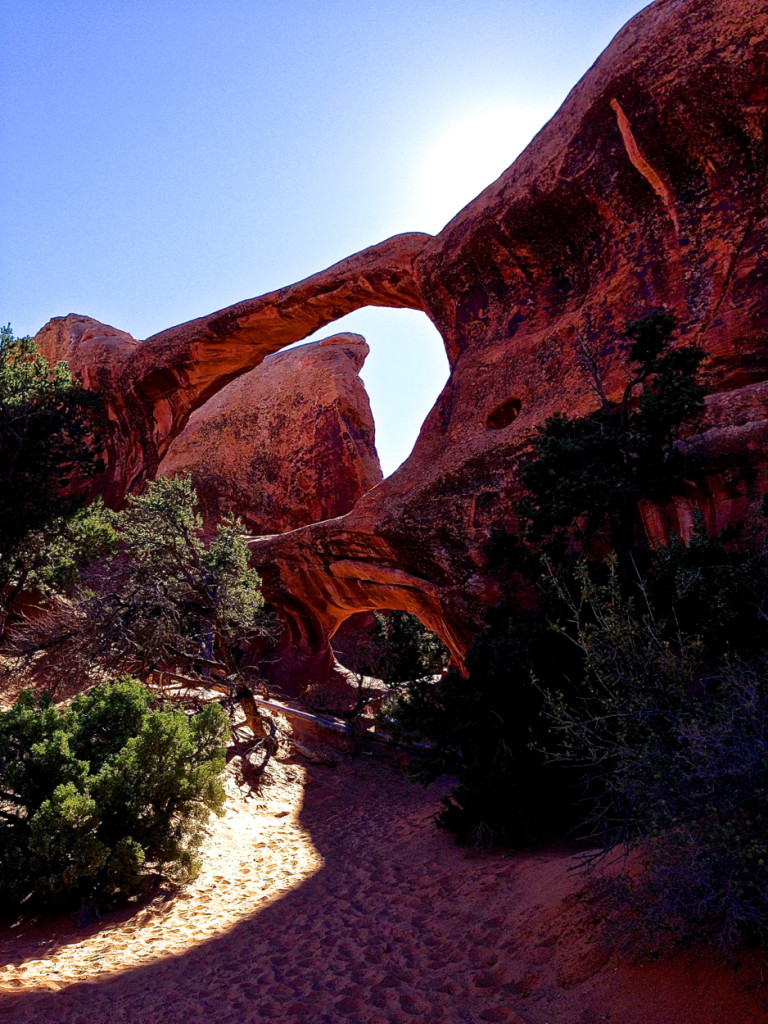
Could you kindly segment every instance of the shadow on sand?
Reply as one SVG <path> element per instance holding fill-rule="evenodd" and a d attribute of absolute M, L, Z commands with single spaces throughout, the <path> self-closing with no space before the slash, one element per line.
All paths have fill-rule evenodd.
<path fill-rule="evenodd" d="M 438 786 L 425 791 L 385 765 L 361 758 L 343 760 L 337 769 L 312 766 L 300 818 L 325 862 L 319 871 L 274 902 L 181 955 L 166 956 L 153 963 L 49 991 L 6 994 L 0 1001 L 0 1021 L 16 1024 L 228 1024 L 267 1021 L 296 1024 L 480 1024 L 486 1020 L 530 1024 L 642 1024 L 741 1024 L 768 1021 L 768 1013 L 741 979 L 716 966 L 713 956 L 686 956 L 669 963 L 637 965 L 623 962 L 595 940 L 595 926 L 567 851 L 547 851 L 519 856 L 496 852 L 470 854 L 457 848 L 431 823 L 441 793 Z"/>

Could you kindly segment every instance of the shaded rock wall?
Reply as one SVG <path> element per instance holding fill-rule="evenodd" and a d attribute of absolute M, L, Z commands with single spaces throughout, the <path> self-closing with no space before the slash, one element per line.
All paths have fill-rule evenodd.
<path fill-rule="evenodd" d="M 483 547 L 493 524 L 514 527 L 519 465 L 534 429 L 555 411 L 585 415 L 597 405 L 577 353 L 583 342 L 601 363 L 609 394 L 617 397 L 624 385 L 625 345 L 621 337 L 624 322 L 659 306 L 674 310 L 680 322 L 680 343 L 698 342 L 708 353 L 712 393 L 701 432 L 687 443 L 698 470 L 673 508 L 646 511 L 649 533 L 686 532 L 695 507 L 703 508 L 713 529 L 749 517 L 767 487 L 763 459 L 768 432 L 768 344 L 766 161 L 768 3 L 661 0 L 631 21 L 516 163 L 423 248 L 415 263 L 418 293 L 446 342 L 452 373 L 405 465 L 340 522 L 264 542 L 253 551 L 259 563 L 272 562 L 285 591 L 302 599 L 320 633 L 331 632 L 344 615 L 364 607 L 397 607 L 418 613 L 460 656 L 491 593 L 483 571 Z"/>
<path fill-rule="evenodd" d="M 768 0 L 656 0 L 625 27 L 519 159 L 436 236 L 400 235 L 289 288 L 180 326 L 131 349 L 132 339 L 101 339 L 93 353 L 118 371 L 104 370 L 105 381 L 125 375 L 144 435 L 135 435 L 116 399 L 116 459 L 126 467 L 110 469 L 114 490 L 136 485 L 135 465 L 152 474 L 158 464 L 135 457 L 137 442 L 162 451 L 199 402 L 265 354 L 364 303 L 423 308 L 444 337 L 452 373 L 406 463 L 343 517 L 252 543 L 254 558 L 266 577 L 271 595 L 291 619 L 296 671 L 304 678 L 329 668 L 327 637 L 350 613 L 376 607 L 413 611 L 441 635 L 459 660 L 492 594 L 485 576 L 483 548 L 492 525 L 514 526 L 519 466 L 533 431 L 555 410 L 583 416 L 596 406 L 578 353 L 584 344 L 602 365 L 608 395 L 619 395 L 624 379 L 623 323 L 658 306 L 673 310 L 680 321 L 680 343 L 697 342 L 707 351 L 713 391 L 702 430 L 687 441 L 697 466 L 685 494 L 668 510 L 645 510 L 651 534 L 686 525 L 694 506 L 703 507 L 713 527 L 750 515 L 767 485 L 762 458 L 767 437 L 768 215 L 766 196 L 768 93 Z M 88 347 L 73 352 L 77 369 Z"/>

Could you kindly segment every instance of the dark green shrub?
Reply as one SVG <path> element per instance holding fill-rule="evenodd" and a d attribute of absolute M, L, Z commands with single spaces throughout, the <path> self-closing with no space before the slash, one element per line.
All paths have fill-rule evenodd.
<path fill-rule="evenodd" d="M 367 637 L 358 639 L 355 650 L 350 654 L 348 667 L 359 674 L 374 677 L 392 685 L 438 674 L 447 666 L 450 658 L 448 650 L 438 636 L 425 627 L 416 615 L 400 610 L 375 612 L 375 624 Z"/>
<path fill-rule="evenodd" d="M 46 695 L 37 700 L 31 690 L 23 692 L 10 710 L 0 715 L 0 895 L 15 904 L 30 896 L 67 898 L 95 894 L 116 898 L 130 895 L 142 888 L 152 873 L 182 877 L 192 871 L 204 824 L 212 810 L 219 812 L 225 796 L 219 780 L 230 723 L 218 705 L 210 704 L 193 717 L 155 706 L 148 689 L 128 677 L 78 696 L 69 708 L 58 710 Z"/>
<path fill-rule="evenodd" d="M 740 530 L 728 530 L 722 537 L 708 538 L 702 516 L 698 514 L 691 538 L 686 545 L 674 536 L 667 545 L 658 547 L 653 553 L 648 565 L 645 581 L 651 601 L 658 614 L 669 620 L 675 619 L 682 634 L 698 634 L 710 660 L 718 661 L 726 654 L 752 659 L 768 648 L 768 618 L 763 611 L 768 589 L 768 554 L 764 542 L 754 550 L 740 542 Z"/>
<path fill-rule="evenodd" d="M 83 388 L 63 361 L 52 368 L 29 338 L 14 339 L 10 325 L 0 328 L 0 633 L 10 612 L 24 589 L 39 589 L 71 571 L 75 563 L 101 553 L 104 544 L 102 509 L 95 510 L 93 518 L 81 512 L 75 523 L 71 519 L 83 502 L 83 481 L 104 467 L 92 443 L 100 403 L 96 394 Z"/>
<path fill-rule="evenodd" d="M 766 941 L 768 931 L 768 664 L 760 660 L 750 663 L 734 658 L 713 665 L 707 638 L 681 633 L 677 620 L 660 618 L 642 582 L 634 599 L 624 594 L 614 568 L 605 583 L 596 584 L 583 566 L 578 593 L 566 597 L 571 606 L 569 629 L 584 658 L 584 676 L 576 694 L 549 693 L 549 711 L 560 737 L 560 756 L 583 765 L 592 780 L 592 833 L 604 854 L 618 846 L 638 852 L 633 873 L 623 873 L 607 889 L 619 905 L 636 913 L 640 927 L 654 944 L 668 936 L 689 941 L 711 941 L 728 948 L 743 940 Z"/>
<path fill-rule="evenodd" d="M 704 352 L 695 346 L 671 347 L 671 341 L 676 325 L 675 316 L 663 311 L 626 324 L 625 337 L 632 342 L 628 352 L 628 381 L 619 402 L 608 401 L 597 364 L 585 350 L 584 361 L 601 404 L 595 413 L 574 421 L 559 413 L 549 418 L 534 439 L 533 457 L 522 469 L 522 481 L 529 495 L 519 508 L 527 524 L 528 539 L 560 554 L 571 538 L 583 544 L 600 531 L 621 560 L 644 540 L 637 518 L 638 500 L 661 501 L 673 494 L 680 485 L 683 459 L 675 444 L 683 426 L 703 409 L 706 390 L 699 378 Z"/>
<path fill-rule="evenodd" d="M 172 478 L 160 478 L 149 484 L 145 495 L 130 497 L 118 523 L 123 548 L 120 560 L 106 573 L 108 614 L 102 621 L 103 636 L 109 645 L 122 645 L 125 657 L 145 672 L 151 665 L 178 662 L 207 662 L 229 673 L 236 672 L 236 648 L 251 634 L 259 632 L 259 617 L 263 607 L 260 576 L 250 566 L 250 552 L 243 537 L 243 524 L 230 514 L 217 524 L 214 536 L 207 543 L 204 539 L 198 501 L 189 474 Z"/>
<path fill-rule="evenodd" d="M 533 678 L 543 673 L 562 675 L 569 661 L 570 646 L 549 635 L 544 618 L 506 606 L 493 610 L 467 653 L 469 680 L 452 670 L 439 680 L 421 679 L 404 686 L 390 710 L 402 735 L 425 737 L 436 745 L 429 778 L 446 771 L 457 775 L 458 783 L 444 803 L 437 823 L 453 833 L 462 845 L 522 845 L 547 832 L 563 830 L 573 823 L 569 807 L 574 774 L 549 761 L 542 752 L 545 721 L 542 717 L 543 697 Z"/>

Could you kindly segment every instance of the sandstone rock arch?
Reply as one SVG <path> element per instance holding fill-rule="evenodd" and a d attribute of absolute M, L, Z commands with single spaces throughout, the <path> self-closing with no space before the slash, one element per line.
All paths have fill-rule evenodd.
<path fill-rule="evenodd" d="M 295 689 L 310 681 L 321 681 L 333 666 L 331 639 L 341 624 L 354 613 L 383 609 L 409 611 L 442 639 L 459 665 L 471 635 L 461 631 L 446 601 L 439 581 L 450 582 L 447 572 L 425 551 L 408 550 L 399 542 L 348 529 L 346 515 L 281 535 L 251 539 L 253 561 L 261 574 L 271 601 L 278 605 L 289 626 L 273 676 L 284 686 Z"/>
<path fill-rule="evenodd" d="M 251 543 L 275 600 L 292 620 L 295 662 L 321 668 L 329 656 L 327 638 L 348 610 L 387 606 L 414 611 L 460 658 L 493 592 L 484 570 L 484 545 L 493 526 L 514 526 L 519 465 L 533 430 L 555 411 L 586 415 L 596 403 L 577 356 L 582 342 L 601 360 L 609 397 L 623 387 L 623 324 L 654 307 L 666 307 L 678 315 L 681 341 L 697 341 L 708 353 L 713 392 L 701 433 L 689 441 L 701 471 L 661 529 L 684 518 L 686 504 L 702 506 L 714 523 L 750 514 L 766 483 L 763 455 L 768 434 L 768 290 L 765 286 L 768 243 L 768 0 L 657 0 L 629 22 L 522 156 L 435 237 L 413 233 L 392 238 L 297 284 L 161 333 L 143 343 L 79 317 L 51 322 L 39 337 L 47 354 L 67 357 L 76 370 L 109 393 L 112 424 L 108 489 L 114 502 L 155 472 L 160 455 L 196 405 L 267 354 L 363 304 L 400 305 L 424 310 L 445 339 L 451 374 L 406 464 L 362 497 L 348 515 Z"/>
<path fill-rule="evenodd" d="M 184 428 L 191 414 L 226 384 L 259 365 L 265 357 L 309 335 L 346 314 L 366 305 L 422 309 L 413 281 L 413 261 L 431 235 L 412 233 L 393 237 L 352 256 L 300 282 L 164 331 L 140 342 L 126 333 L 77 313 L 51 319 L 34 339 L 50 361 L 65 360 L 86 385 L 100 390 L 107 405 L 109 422 L 105 439 L 107 470 L 99 485 L 112 504 L 119 505 L 127 494 L 140 489 L 155 473 L 170 444 Z"/>

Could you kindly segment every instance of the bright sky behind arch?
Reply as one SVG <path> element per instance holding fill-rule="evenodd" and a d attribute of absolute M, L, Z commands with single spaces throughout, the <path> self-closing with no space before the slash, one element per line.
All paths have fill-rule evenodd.
<path fill-rule="evenodd" d="M 2 0 L 0 18 L 4 57 L 0 102 L 5 157 L 0 168 L 0 320 L 20 334 L 35 333 L 52 315 L 85 313 L 141 337 L 305 277 L 390 235 L 414 229 L 434 233 L 511 163 L 626 21 L 646 4 L 640 0 L 301 0 Z M 346 329 L 366 335 L 372 350 L 363 372 L 377 424 L 377 443 L 385 474 L 406 458 L 448 372 L 439 337 L 422 313 L 371 309 L 352 314 L 318 335 Z"/>

